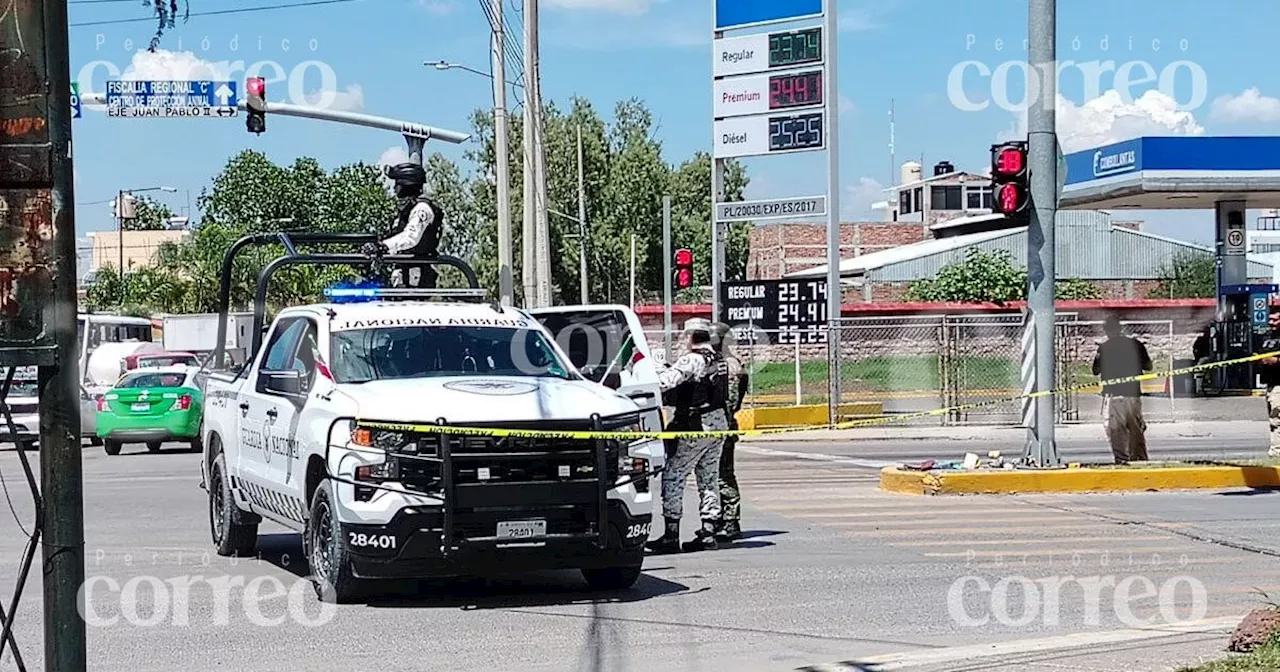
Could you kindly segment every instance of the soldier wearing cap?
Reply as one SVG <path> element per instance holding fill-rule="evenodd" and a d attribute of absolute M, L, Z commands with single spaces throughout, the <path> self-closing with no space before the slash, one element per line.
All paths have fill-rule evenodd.
<path fill-rule="evenodd" d="M 674 452 L 668 458 L 662 481 L 662 504 L 665 523 L 663 536 L 647 545 L 653 553 L 670 553 L 685 550 L 703 550 L 717 548 L 716 534 L 721 516 L 719 484 L 719 462 L 723 436 L 678 439 Z M 724 359 L 712 346 L 711 323 L 699 318 L 685 323 L 688 351 L 658 376 L 665 405 L 674 407 L 674 416 L 667 429 L 671 431 L 722 431 L 727 429 L 726 405 L 728 396 L 728 369 Z M 695 474 L 699 493 L 701 525 L 693 540 L 682 546 L 679 540 L 685 482 L 691 471 Z"/>
<path fill-rule="evenodd" d="M 734 467 L 734 451 L 737 441 L 737 435 L 729 435 L 725 440 L 721 453 L 719 468 L 719 489 L 721 500 L 721 517 L 716 539 L 721 542 L 731 542 L 741 537 L 740 512 L 740 495 Z M 734 338 L 731 328 L 726 323 L 715 323 L 712 328 L 712 346 L 726 360 L 728 375 L 728 393 L 726 401 L 726 412 L 730 429 L 738 430 L 736 414 L 741 408 L 748 384 L 746 370 L 742 362 L 733 352 Z"/>

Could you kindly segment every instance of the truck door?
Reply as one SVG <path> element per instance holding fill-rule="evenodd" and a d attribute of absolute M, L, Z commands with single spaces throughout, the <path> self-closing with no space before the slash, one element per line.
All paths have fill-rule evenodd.
<path fill-rule="evenodd" d="M 279 434 L 296 416 L 285 407 L 292 408 L 291 404 L 279 394 L 270 390 L 268 383 L 274 373 L 291 371 L 298 346 L 309 325 L 309 320 L 300 317 L 281 319 L 275 324 L 259 362 L 241 388 L 237 401 L 240 417 L 238 470 L 240 477 L 249 486 L 245 490 L 255 507 L 266 513 L 295 520 L 295 513 L 282 503 L 284 468 L 282 464 L 289 452 L 286 444 L 281 444 Z"/>

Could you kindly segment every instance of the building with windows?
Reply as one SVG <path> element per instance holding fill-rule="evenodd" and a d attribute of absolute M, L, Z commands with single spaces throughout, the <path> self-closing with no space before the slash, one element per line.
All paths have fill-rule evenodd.
<path fill-rule="evenodd" d="M 904 163 L 901 168 L 901 183 L 886 190 L 887 200 L 877 205 L 885 214 L 885 220 L 892 222 L 919 222 L 927 227 L 952 219 L 992 213 L 992 190 L 989 176 L 955 170 L 949 161 L 941 161 L 933 167 L 931 176 L 923 177 L 921 164 L 914 162 Z"/>

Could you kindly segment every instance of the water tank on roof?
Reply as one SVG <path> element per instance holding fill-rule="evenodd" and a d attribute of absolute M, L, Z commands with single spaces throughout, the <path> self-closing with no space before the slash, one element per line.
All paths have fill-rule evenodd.
<path fill-rule="evenodd" d="M 956 172 L 953 166 L 949 161 L 943 161 L 935 164 L 933 175 L 938 176 Z"/>
<path fill-rule="evenodd" d="M 909 161 L 901 165 L 901 184 L 908 184 L 922 180 L 922 165 L 916 162 Z"/>

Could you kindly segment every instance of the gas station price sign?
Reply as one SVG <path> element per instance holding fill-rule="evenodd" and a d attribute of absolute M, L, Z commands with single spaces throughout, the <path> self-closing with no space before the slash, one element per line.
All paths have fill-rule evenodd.
<path fill-rule="evenodd" d="M 768 335 L 775 344 L 814 344 L 827 342 L 827 299 L 825 279 L 804 279 L 800 280 L 765 280 L 722 283 L 721 288 L 721 301 L 728 324 L 742 331 L 749 327 Z"/>
<path fill-rule="evenodd" d="M 769 58 L 768 67 L 773 68 L 796 66 L 819 62 L 822 60 L 822 43 L 821 26 L 801 30 L 770 34 L 768 38 L 768 50 Z"/>
<path fill-rule="evenodd" d="M 773 110 L 822 105 L 823 101 L 823 72 L 819 70 L 799 73 L 775 75 L 769 77 L 769 109 Z"/>

